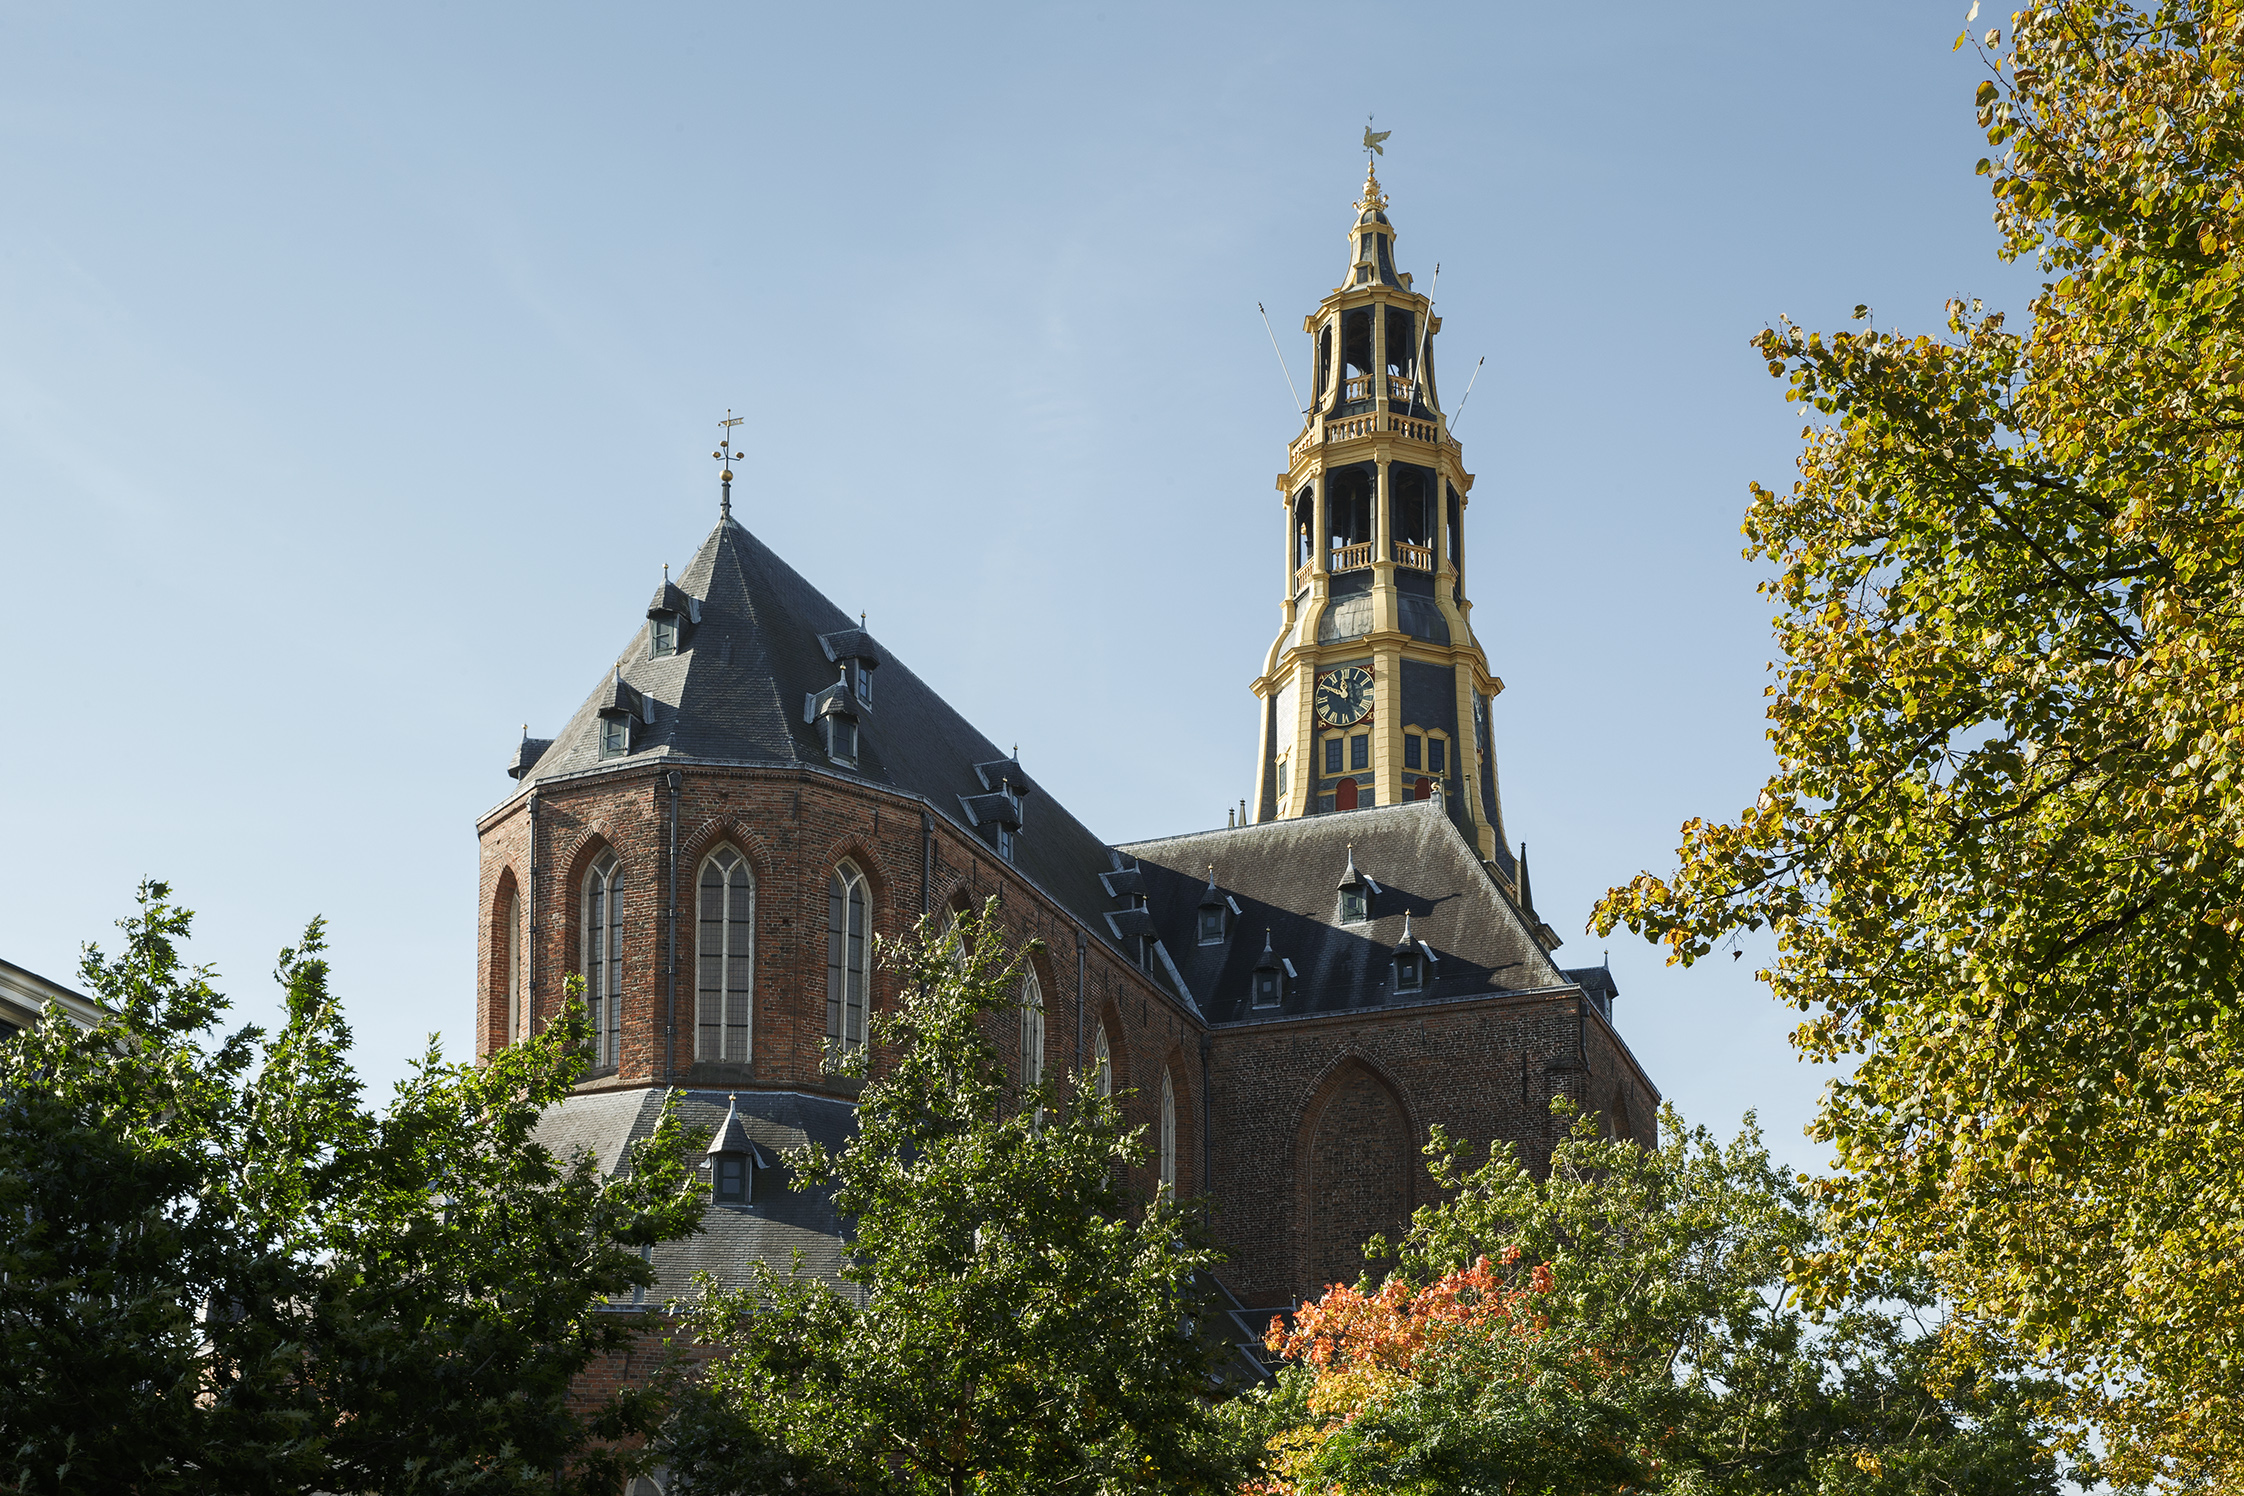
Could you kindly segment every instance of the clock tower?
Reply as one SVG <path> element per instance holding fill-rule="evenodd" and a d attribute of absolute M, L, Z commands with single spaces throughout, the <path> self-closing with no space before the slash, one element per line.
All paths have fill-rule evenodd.
<path fill-rule="evenodd" d="M 1395 264 L 1395 232 L 1374 166 L 1355 205 L 1346 275 L 1303 324 L 1311 340 L 1313 394 L 1304 429 L 1291 443 L 1288 469 L 1278 477 L 1285 537 L 1280 631 L 1253 686 L 1262 713 L 1255 821 L 1300 818 L 1439 796 L 1469 843 L 1516 896 L 1517 872 L 1503 830 L 1489 717 L 1490 702 L 1503 689 L 1473 632 L 1465 586 L 1464 518 L 1473 481 L 1441 407 L 1434 358 L 1441 320 Z"/>

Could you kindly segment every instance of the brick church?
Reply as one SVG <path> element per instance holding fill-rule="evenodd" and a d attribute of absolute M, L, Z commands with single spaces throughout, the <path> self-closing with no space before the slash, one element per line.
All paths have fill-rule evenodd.
<path fill-rule="evenodd" d="M 827 1056 L 865 1044 L 868 1017 L 899 998 L 874 942 L 1000 894 L 1003 922 L 1042 945 L 1003 1043 L 1024 1076 L 1091 1069 L 1146 1131 L 1150 1157 L 1132 1187 L 1211 1197 L 1243 1328 L 1359 1272 L 1364 1238 L 1398 1228 L 1430 1193 L 1419 1151 L 1433 1123 L 1477 1144 L 1500 1137 L 1547 1157 L 1551 1098 L 1568 1095 L 1619 1133 L 1652 1140 L 1658 1092 L 1615 1028 L 1610 973 L 1561 967 L 1503 815 L 1489 705 L 1502 688 L 1471 625 L 1465 539 L 1472 479 L 1444 416 L 1434 362 L 1441 322 L 1397 265 L 1387 197 L 1368 173 L 1340 283 L 1308 318 L 1314 398 L 1280 480 L 1271 539 L 1284 556 L 1278 633 L 1253 688 L 1260 744 L 1232 825 L 1112 845 L 732 516 L 729 439 L 720 520 L 681 575 L 665 579 L 590 696 L 551 738 L 525 738 L 508 770 L 516 789 L 480 821 L 479 1052 L 488 1053 L 550 1020 L 570 973 L 583 975 L 598 1040 L 595 1071 L 544 1124 L 544 1138 L 616 1166 L 676 1089 L 693 1138 L 706 1138 L 712 1197 L 705 1234 L 655 1249 L 661 1297 L 760 1257 L 837 1279 L 844 1230 L 824 1195 L 792 1187 L 785 1155 L 806 1140 L 845 1140 L 858 1083 L 832 1073 Z"/>

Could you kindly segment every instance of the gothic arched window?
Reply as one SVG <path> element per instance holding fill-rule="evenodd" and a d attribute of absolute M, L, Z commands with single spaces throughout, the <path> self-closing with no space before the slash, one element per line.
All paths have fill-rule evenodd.
<path fill-rule="evenodd" d="M 1164 1067 L 1160 1104 L 1159 1129 L 1159 1188 L 1173 1196 L 1176 1188 L 1177 1172 L 1177 1128 L 1174 1089 L 1169 1071 Z"/>
<path fill-rule="evenodd" d="M 746 859 L 730 846 L 715 849 L 702 863 L 698 879 L 696 1054 L 698 1060 L 745 1062 L 752 1057 L 753 1013 L 754 878 Z"/>
<path fill-rule="evenodd" d="M 588 1016 L 593 1030 L 593 1061 L 596 1067 L 612 1068 L 619 1062 L 622 983 L 620 897 L 620 864 L 612 854 L 603 854 L 594 864 L 584 883 L 584 943 L 583 962 Z"/>
<path fill-rule="evenodd" d="M 526 944 L 522 916 L 522 903 L 518 893 L 509 893 L 503 912 L 501 930 L 505 946 L 506 1042 L 513 1043 L 525 1037 L 527 1030 L 525 995 Z"/>
<path fill-rule="evenodd" d="M 852 862 L 844 861 L 834 870 L 829 887 L 827 1036 L 829 1052 L 837 1058 L 864 1045 L 868 971 L 867 924 L 867 886 L 863 875 Z"/>
<path fill-rule="evenodd" d="M 1094 1082 L 1099 1096 L 1103 1098 L 1111 1097 L 1113 1089 L 1113 1065 L 1110 1044 L 1102 1021 L 1095 1031 L 1093 1056 Z"/>
<path fill-rule="evenodd" d="M 1033 970 L 1024 971 L 1021 987 L 1021 1080 L 1024 1090 L 1039 1085 L 1043 1075 L 1045 1040 L 1045 1015 L 1039 982 Z"/>

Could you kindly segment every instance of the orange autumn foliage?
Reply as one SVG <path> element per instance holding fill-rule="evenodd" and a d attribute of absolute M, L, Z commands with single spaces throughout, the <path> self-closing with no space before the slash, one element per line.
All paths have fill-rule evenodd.
<path fill-rule="evenodd" d="M 1301 1484 L 1325 1441 L 1367 1409 L 1410 1381 L 1420 1358 L 1461 1332 L 1537 1335 L 1548 1327 L 1537 1301 L 1552 1289 L 1548 1265 L 1536 1264 L 1521 1285 L 1510 1280 L 1520 1254 L 1514 1247 L 1497 1263 L 1482 1255 L 1473 1265 L 1416 1288 L 1396 1278 L 1369 1294 L 1343 1283 L 1330 1286 L 1322 1298 L 1297 1310 L 1292 1328 L 1274 1316 L 1264 1341 L 1270 1352 L 1308 1367 L 1314 1378 L 1307 1405 L 1322 1425 L 1290 1431 L 1271 1440 L 1275 1481 L 1250 1483 L 1242 1496 L 1286 1496 L 1307 1488 Z"/>

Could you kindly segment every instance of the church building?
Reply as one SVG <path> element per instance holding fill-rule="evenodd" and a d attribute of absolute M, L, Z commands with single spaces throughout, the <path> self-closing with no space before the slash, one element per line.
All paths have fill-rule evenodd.
<path fill-rule="evenodd" d="M 1501 1138 L 1547 1160 L 1553 1096 L 1568 1096 L 1618 1134 L 1653 1141 L 1658 1091 L 1616 1030 L 1610 973 L 1561 967 L 1504 818 L 1489 705 L 1502 687 L 1472 626 L 1465 547 L 1472 479 L 1443 411 L 1434 358 L 1442 323 L 1398 264 L 1387 198 L 1370 172 L 1348 228 L 1345 273 L 1303 325 L 1312 345 L 1313 405 L 1289 448 L 1271 517 L 1280 624 L 1252 690 L 1260 734 L 1233 824 L 1134 843 L 1110 843 L 733 516 L 728 439 L 719 522 L 675 580 L 666 575 L 591 695 L 550 738 L 525 738 L 507 770 L 516 788 L 480 821 L 478 1053 L 487 1054 L 552 1020 L 570 974 L 583 976 L 597 1041 L 594 1071 L 543 1126 L 545 1140 L 618 1166 L 673 1092 L 708 1157 L 708 1231 L 655 1249 L 660 1298 L 796 1252 L 838 1287 L 844 1229 L 826 1196 L 792 1184 L 785 1155 L 806 1140 L 845 1141 L 859 1084 L 832 1069 L 900 992 L 874 959 L 875 941 L 995 896 L 1012 935 L 1042 942 L 1003 1044 L 1023 1079 L 1093 1067 L 1152 1145 L 1132 1189 L 1208 1197 L 1244 1327 L 1359 1274 L 1366 1237 L 1398 1230 L 1431 1193 L 1420 1152 L 1434 1123 L 1476 1146 Z"/>

